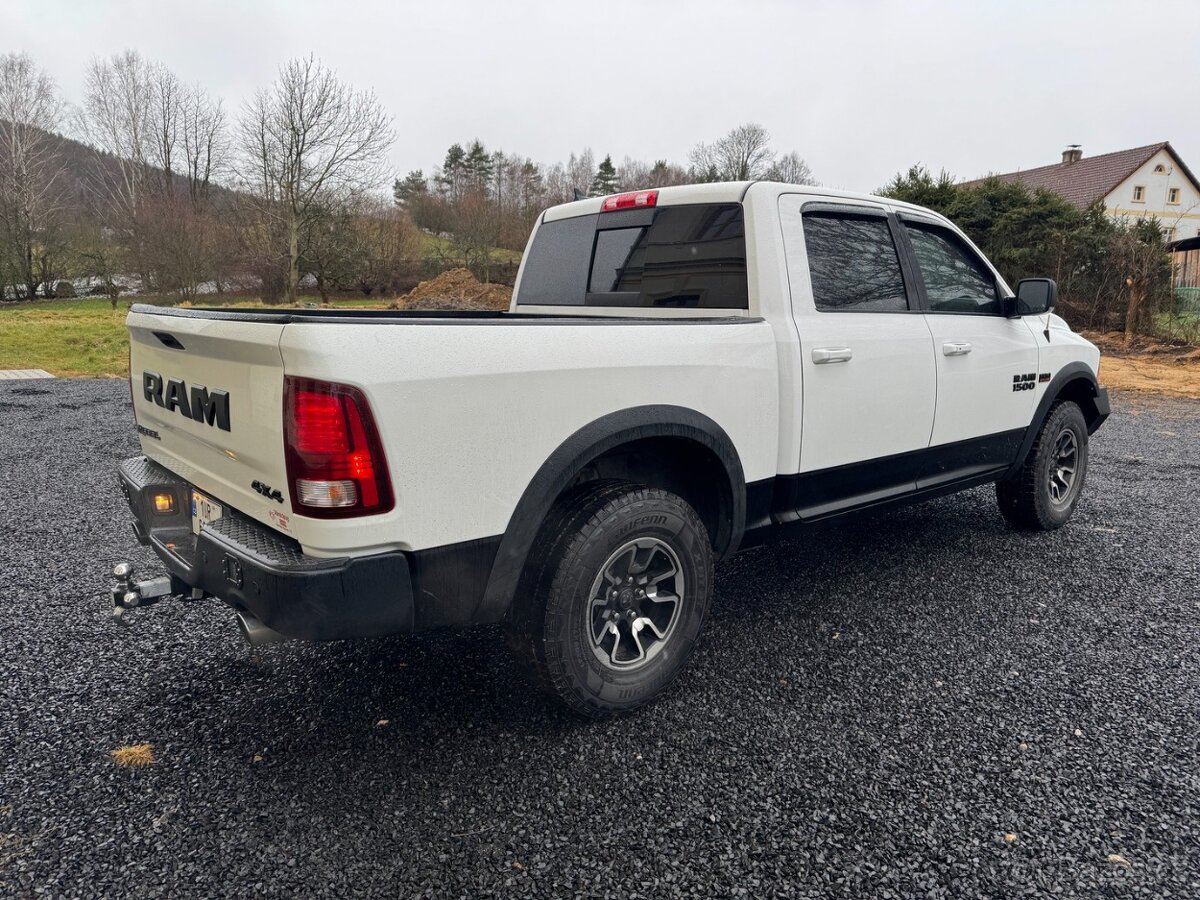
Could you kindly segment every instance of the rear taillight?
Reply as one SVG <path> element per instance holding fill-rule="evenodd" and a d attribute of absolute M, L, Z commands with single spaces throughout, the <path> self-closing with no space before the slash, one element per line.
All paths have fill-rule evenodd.
<path fill-rule="evenodd" d="M 293 510 L 297 513 L 318 518 L 337 518 L 382 513 L 393 508 L 393 498 L 389 475 L 378 432 L 366 396 L 356 387 L 286 375 L 284 393 L 284 420 L 286 465 Z"/>

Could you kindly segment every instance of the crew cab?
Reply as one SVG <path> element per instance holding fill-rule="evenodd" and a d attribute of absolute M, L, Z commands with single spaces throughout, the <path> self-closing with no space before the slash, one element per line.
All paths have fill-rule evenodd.
<path fill-rule="evenodd" d="M 1017 529 L 1049 530 L 1067 523 L 1079 501 L 1088 463 L 1088 438 L 1110 414 L 1107 393 L 1098 383 L 1099 351 L 1052 312 L 1056 286 L 1045 278 L 1023 281 L 1013 289 L 955 224 L 930 210 L 884 198 L 757 181 L 668 187 L 570 202 L 544 211 L 530 236 L 509 310 L 497 313 L 132 307 L 128 318 L 133 404 L 142 453 L 118 469 L 138 538 L 154 548 L 169 573 L 155 582 L 137 582 L 128 566 L 117 567 L 116 614 L 169 594 L 225 601 L 252 640 L 366 638 L 445 626 L 499 622 L 536 680 L 578 712 L 596 715 L 632 709 L 656 696 L 681 669 L 699 638 L 713 592 L 713 562 L 810 522 L 995 483 L 1000 512 Z"/>

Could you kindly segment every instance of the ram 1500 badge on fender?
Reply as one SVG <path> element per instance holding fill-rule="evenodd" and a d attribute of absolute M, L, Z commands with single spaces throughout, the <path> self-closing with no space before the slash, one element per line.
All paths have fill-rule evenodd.
<path fill-rule="evenodd" d="M 954 224 L 929 210 L 881 198 L 772 182 L 671 187 L 570 203 L 544 211 L 528 241 L 510 309 L 504 313 L 132 308 L 128 318 L 135 413 L 143 454 L 121 464 L 119 474 L 139 539 L 156 549 L 170 576 L 138 582 L 127 564 L 118 567 L 114 614 L 176 593 L 230 604 L 250 640 L 355 638 L 474 623 L 502 623 L 514 649 L 540 683 L 575 710 L 595 715 L 635 708 L 654 697 L 678 674 L 699 639 L 713 591 L 713 563 L 782 529 L 994 482 L 1000 512 L 1014 528 L 1048 531 L 1069 521 L 1085 485 L 1089 436 L 1110 414 L 1107 395 L 1097 382 L 1099 351 L 1054 315 L 1055 285 L 1038 278 L 1010 287 Z"/>

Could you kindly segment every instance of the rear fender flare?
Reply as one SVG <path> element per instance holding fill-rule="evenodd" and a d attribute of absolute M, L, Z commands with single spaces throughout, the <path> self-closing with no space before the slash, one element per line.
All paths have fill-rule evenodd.
<path fill-rule="evenodd" d="M 482 600 L 474 618 L 478 623 L 499 621 L 507 612 L 535 539 L 554 502 L 586 466 L 609 450 L 636 440 L 659 437 L 683 438 L 697 442 L 712 451 L 724 466 L 731 493 L 732 522 L 728 538 L 718 550 L 727 554 L 740 544 L 745 524 L 746 490 L 743 469 L 734 444 L 721 426 L 706 416 L 689 408 L 667 405 L 648 405 L 614 412 L 592 422 L 568 437 L 548 458 L 525 489 L 510 519 L 500 543 Z"/>

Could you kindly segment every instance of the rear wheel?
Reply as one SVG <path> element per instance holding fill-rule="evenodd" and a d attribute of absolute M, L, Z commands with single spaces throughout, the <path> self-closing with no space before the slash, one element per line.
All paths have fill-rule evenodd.
<path fill-rule="evenodd" d="M 663 490 L 616 482 L 583 485 L 558 501 L 541 532 L 507 626 L 510 644 L 531 668 L 541 685 L 576 711 L 593 717 L 632 710 L 654 699 L 681 672 L 698 638 L 712 596 L 712 553 L 708 533 L 694 510 L 681 498 Z"/>
<path fill-rule="evenodd" d="M 997 483 L 997 498 L 1001 512 L 1010 525 L 1017 529 L 1046 531 L 1059 528 L 1069 520 L 1078 504 L 1086 475 L 1088 459 L 1088 435 L 1086 422 L 1078 405 L 1068 401 L 1056 404 L 1049 413 L 1021 468 L 1013 478 Z"/>

